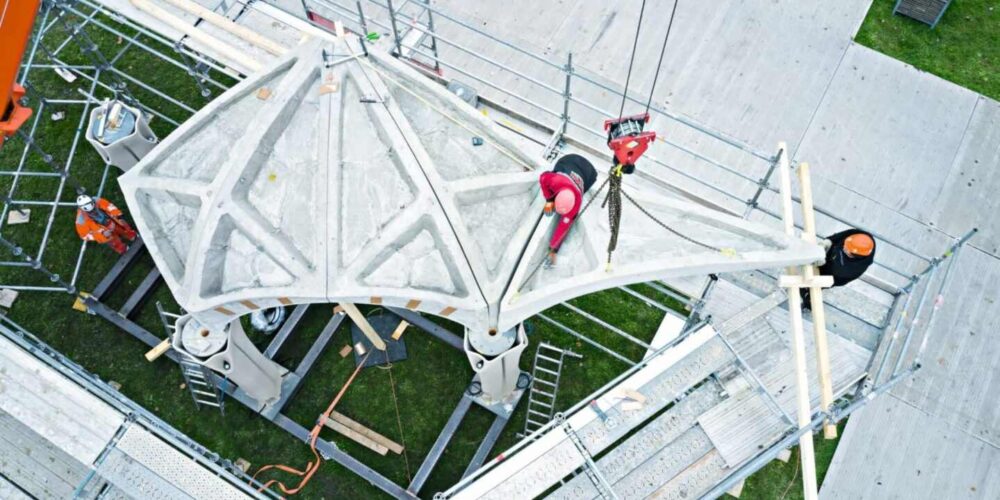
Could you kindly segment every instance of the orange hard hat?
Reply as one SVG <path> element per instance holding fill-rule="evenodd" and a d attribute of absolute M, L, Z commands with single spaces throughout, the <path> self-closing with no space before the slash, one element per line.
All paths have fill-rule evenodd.
<path fill-rule="evenodd" d="M 849 236 L 845 239 L 844 245 L 844 249 L 851 254 L 864 257 L 870 255 L 874 249 L 875 244 L 872 237 L 863 233 L 857 233 Z"/>
<path fill-rule="evenodd" d="M 555 211 L 560 215 L 565 215 L 572 210 L 576 203 L 576 194 L 570 189 L 563 189 L 555 196 L 554 203 Z"/>

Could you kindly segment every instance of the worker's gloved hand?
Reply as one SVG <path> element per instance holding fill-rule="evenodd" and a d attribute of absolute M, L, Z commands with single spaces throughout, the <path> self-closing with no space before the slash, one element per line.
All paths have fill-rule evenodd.
<path fill-rule="evenodd" d="M 819 243 L 823 246 L 824 250 L 829 250 L 832 246 L 832 241 L 828 239 L 821 239 Z"/>
<path fill-rule="evenodd" d="M 106 229 L 102 231 L 102 235 L 110 238 L 112 235 L 113 234 L 111 230 Z"/>
<path fill-rule="evenodd" d="M 544 207 L 544 211 L 545 215 L 550 215 L 553 213 L 554 203 L 555 202 L 549 201 L 545 203 Z"/>

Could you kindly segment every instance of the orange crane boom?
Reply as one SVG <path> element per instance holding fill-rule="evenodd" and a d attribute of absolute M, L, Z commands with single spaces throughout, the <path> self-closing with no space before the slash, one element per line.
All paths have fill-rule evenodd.
<path fill-rule="evenodd" d="M 22 124 L 30 118 L 33 110 L 21 106 L 19 102 L 25 91 L 16 81 L 23 55 L 30 37 L 41 0 L 0 0 L 0 38 L 3 42 L 0 46 L 0 146 L 2 146 L 4 139 L 14 134 Z"/>

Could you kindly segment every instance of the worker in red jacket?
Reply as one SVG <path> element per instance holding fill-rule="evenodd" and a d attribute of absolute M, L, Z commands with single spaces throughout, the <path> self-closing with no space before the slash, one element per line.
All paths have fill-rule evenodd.
<path fill-rule="evenodd" d="M 545 212 L 548 216 L 554 211 L 560 218 L 550 240 L 550 262 L 554 262 L 556 253 L 565 239 L 571 227 L 579 213 L 583 202 L 583 195 L 593 186 L 597 178 L 597 172 L 593 165 L 584 157 L 574 154 L 570 154 L 562 157 L 557 161 L 552 171 L 542 173 L 539 180 L 542 194 L 546 200 Z"/>
<path fill-rule="evenodd" d="M 137 234 L 127 222 L 123 219 L 121 210 L 104 198 L 93 198 L 87 195 L 81 195 L 77 198 L 76 231 L 82 240 L 106 244 L 119 254 L 124 254 L 129 247 L 123 240 L 130 242 L 136 240 Z"/>

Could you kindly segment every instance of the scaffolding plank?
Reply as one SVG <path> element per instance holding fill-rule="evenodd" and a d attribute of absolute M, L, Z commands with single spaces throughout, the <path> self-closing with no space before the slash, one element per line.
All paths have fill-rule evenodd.
<path fill-rule="evenodd" d="M 29 495 L 27 491 L 16 484 L 7 480 L 2 473 L 0 475 L 0 498 L 12 500 L 31 500 L 33 497 Z"/>
<path fill-rule="evenodd" d="M 711 450 L 700 459 L 689 466 L 646 497 L 652 500 L 685 500 L 691 498 L 696 498 L 703 494 L 725 474 L 725 463 L 716 450 Z"/>
<path fill-rule="evenodd" d="M 0 338 L 0 388 L 3 396 L 0 400 L 0 410 L 4 411 L 51 441 L 70 456 L 84 464 L 93 463 L 124 421 L 123 415 L 96 397 L 47 366 L 5 338 Z"/>
<path fill-rule="evenodd" d="M 632 474 L 638 469 L 648 469 L 654 476 L 670 478 L 669 469 L 662 462 L 665 458 L 675 463 L 685 463 L 682 451 L 689 448 L 684 437 L 696 426 L 698 416 L 722 400 L 716 384 L 703 384 L 626 440 L 618 445 L 597 461 L 598 467 L 617 493 L 623 498 L 642 498 L 640 494 L 626 493 L 634 488 L 630 481 L 646 473 Z M 546 498 L 571 500 L 595 497 L 599 495 L 586 475 L 579 474 Z M 711 445 L 706 436 L 702 439 L 710 449 Z M 707 452 L 707 448 L 699 452 L 698 457 Z"/>
<path fill-rule="evenodd" d="M 138 498 L 171 498 L 179 496 L 175 492 L 179 492 L 182 497 L 223 499 L 241 499 L 247 497 L 240 490 L 203 467 L 190 457 L 180 452 L 139 425 L 132 425 L 125 431 L 106 460 L 98 468 L 100 474 L 125 492 L 132 492 Z M 153 494 L 152 491 L 161 491 L 162 495 Z"/>
<path fill-rule="evenodd" d="M 776 442 L 791 428 L 796 427 L 783 419 L 756 388 L 747 388 L 735 396 L 728 399 L 723 403 L 709 410 L 698 419 L 698 423 L 709 437 L 729 467 L 735 467 Z"/>
<path fill-rule="evenodd" d="M 7 478 L 11 485 L 10 490 L 22 494 L 29 494 L 35 498 L 71 498 L 76 487 L 87 475 L 89 468 L 79 461 L 75 459 L 32 429 L 6 412 L 0 411 L 0 479 Z M 5 488 L 0 483 L 0 498 L 9 498 L 4 495 Z"/>
<path fill-rule="evenodd" d="M 473 401 L 474 400 L 463 393 L 462 397 L 418 470 L 414 476 L 407 490 L 414 495 L 418 494 L 443 453 L 465 415 L 468 411 Z"/>
<path fill-rule="evenodd" d="M 567 420 L 591 455 L 597 455 L 713 373 L 721 367 L 733 362 L 733 358 L 711 327 L 706 326 L 691 335 L 674 347 L 649 360 L 648 364 L 623 380 L 618 386 L 637 390 L 647 398 L 647 404 L 639 411 L 623 412 L 620 407 L 623 399 L 612 390 L 595 399 L 611 424 L 606 425 L 588 405 L 569 416 Z M 538 440 L 509 456 L 486 474 L 454 493 L 455 498 L 492 498 L 505 499 L 537 496 L 582 465 L 583 459 L 560 425 L 541 436 Z"/>

